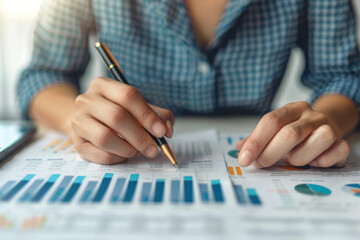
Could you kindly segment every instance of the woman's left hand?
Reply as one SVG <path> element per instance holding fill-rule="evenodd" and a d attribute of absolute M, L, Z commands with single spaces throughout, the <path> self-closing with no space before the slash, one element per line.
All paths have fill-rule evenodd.
<path fill-rule="evenodd" d="M 335 166 L 339 167 L 344 166 L 350 151 L 350 145 L 337 134 L 339 130 L 335 123 L 330 120 L 325 114 L 314 111 L 308 103 L 304 102 L 296 102 L 288 104 L 281 108 L 266 114 L 260 121 L 252 133 L 246 138 L 237 143 L 236 148 L 240 151 L 239 156 L 239 165 L 244 167 L 251 165 L 257 168 L 263 168 L 271 166 L 275 164 L 283 158 L 290 164 L 294 166 L 303 166 L 308 164 L 314 167 L 328 167 Z"/>

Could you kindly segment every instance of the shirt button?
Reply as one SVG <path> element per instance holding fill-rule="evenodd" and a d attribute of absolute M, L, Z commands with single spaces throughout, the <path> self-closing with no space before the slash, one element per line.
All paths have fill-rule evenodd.
<path fill-rule="evenodd" d="M 198 69 L 199 73 L 203 74 L 204 75 L 208 74 L 210 70 L 210 66 L 205 62 L 200 62 L 198 65 Z"/>

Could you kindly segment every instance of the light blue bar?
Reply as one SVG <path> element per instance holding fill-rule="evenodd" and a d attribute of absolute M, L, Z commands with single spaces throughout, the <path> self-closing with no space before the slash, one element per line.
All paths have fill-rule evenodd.
<path fill-rule="evenodd" d="M 138 181 L 139 175 L 140 174 L 131 174 L 130 177 L 130 181 Z"/>
<path fill-rule="evenodd" d="M 200 194 L 201 192 L 201 198 L 203 202 L 209 202 L 209 195 L 208 184 L 201 183 L 200 185 L 199 183 Z"/>
<path fill-rule="evenodd" d="M 104 178 L 112 178 L 113 177 L 113 173 L 105 173 Z"/>
<path fill-rule="evenodd" d="M 65 176 L 64 178 L 59 185 L 57 189 L 54 193 L 52 197 L 51 197 L 49 201 L 52 202 L 56 202 L 60 197 L 70 183 L 73 177 L 74 176 Z"/>
<path fill-rule="evenodd" d="M 82 182 L 85 178 L 85 176 L 77 176 L 74 181 L 75 184 L 83 183 Z"/>
<path fill-rule="evenodd" d="M 52 174 L 48 180 L 47 182 L 52 183 L 53 183 L 57 180 L 60 175 L 61 174 Z"/>
<path fill-rule="evenodd" d="M 80 201 L 81 202 L 83 203 L 89 200 L 90 197 L 97 184 L 97 181 L 89 181 L 81 198 Z"/>
<path fill-rule="evenodd" d="M 30 181 L 35 175 L 36 174 L 28 174 L 22 179 L 26 181 Z"/>
<path fill-rule="evenodd" d="M 0 198 L 16 183 L 16 181 L 12 180 L 11 180 L 7 182 L 0 188 Z"/>
<path fill-rule="evenodd" d="M 238 201 L 241 205 L 245 205 L 247 202 L 245 196 L 244 190 L 242 186 L 243 185 L 234 185 L 233 188 L 234 186 L 235 193 Z"/>
<path fill-rule="evenodd" d="M 124 187 L 126 180 L 125 178 L 117 178 L 117 181 L 116 181 L 112 196 L 110 201 L 112 202 L 116 202 L 119 201 L 120 197 L 120 195 Z"/>
<path fill-rule="evenodd" d="M 19 200 L 20 202 L 24 202 L 29 201 L 32 197 L 34 193 L 38 188 L 44 181 L 44 179 L 39 179 L 35 180 L 25 192 Z"/>
<path fill-rule="evenodd" d="M 174 203 L 178 203 L 180 200 L 180 180 L 172 180 L 171 183 L 171 202 Z"/>
<path fill-rule="evenodd" d="M 152 183 L 150 182 L 144 182 L 143 184 L 141 196 L 141 202 L 145 203 L 150 201 L 150 195 Z"/>
<path fill-rule="evenodd" d="M 192 181 L 192 176 L 184 176 L 184 180 L 187 181 Z"/>

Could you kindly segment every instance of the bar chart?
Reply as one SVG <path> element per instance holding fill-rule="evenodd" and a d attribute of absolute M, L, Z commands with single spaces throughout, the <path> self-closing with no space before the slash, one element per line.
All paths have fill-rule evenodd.
<path fill-rule="evenodd" d="M 66 204 L 75 202 L 78 204 L 96 204 L 105 202 L 113 204 L 128 204 L 137 201 L 141 204 L 160 204 L 167 200 L 172 204 L 191 204 L 197 201 L 205 203 L 225 203 L 225 198 L 220 179 L 213 179 L 197 181 L 196 176 L 186 175 L 172 179 L 171 177 L 161 178 L 156 177 L 148 178 L 144 177 L 139 173 L 130 173 L 125 178 L 123 173 L 115 177 L 116 173 L 104 173 L 101 178 L 96 181 L 92 180 L 87 181 L 87 176 L 62 175 L 53 173 L 49 175 L 47 179 L 41 177 L 37 177 L 36 174 L 26 174 L 22 179 L 16 180 L 8 180 L 0 186 L 0 203 L 6 203 L 14 201 L 20 203 L 33 203 L 46 202 L 49 204 Z M 168 189 L 165 185 L 169 185 Z M 197 200 L 195 196 L 199 196 Z"/>

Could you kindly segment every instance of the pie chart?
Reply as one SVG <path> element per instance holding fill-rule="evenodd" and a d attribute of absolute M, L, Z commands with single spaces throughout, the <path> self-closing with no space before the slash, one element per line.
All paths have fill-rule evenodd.
<path fill-rule="evenodd" d="M 360 185 L 359 183 L 356 183 L 352 184 L 347 184 L 342 187 L 342 190 L 347 193 L 354 195 L 352 196 L 360 197 Z"/>
<path fill-rule="evenodd" d="M 295 186 L 295 190 L 300 193 L 308 195 L 319 196 L 327 196 L 331 194 L 331 190 L 323 186 L 315 184 L 300 184 Z"/>
<path fill-rule="evenodd" d="M 234 150 L 230 150 L 228 153 L 228 155 L 232 157 L 237 159 L 237 156 L 236 156 L 239 151 L 235 149 Z"/>

